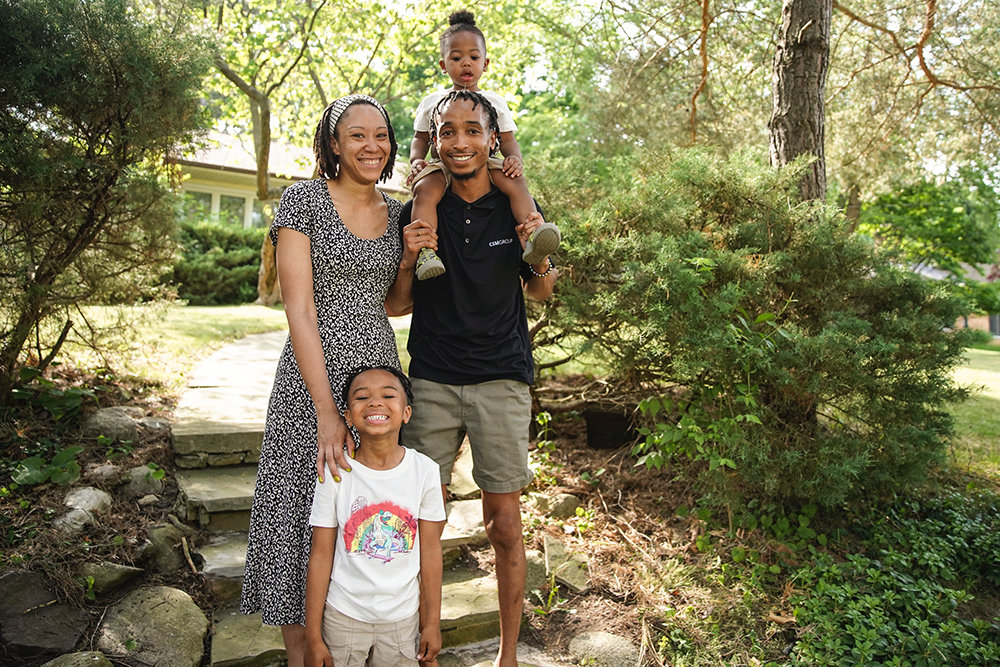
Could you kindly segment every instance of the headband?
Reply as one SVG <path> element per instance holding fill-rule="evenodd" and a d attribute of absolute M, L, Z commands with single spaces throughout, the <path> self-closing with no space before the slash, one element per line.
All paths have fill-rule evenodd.
<path fill-rule="evenodd" d="M 376 100 L 368 95 L 360 94 L 352 94 L 338 99 L 329 105 L 330 114 L 329 119 L 329 132 L 331 136 L 335 136 L 335 129 L 342 115 L 348 107 L 356 103 L 366 103 L 370 104 L 380 111 L 387 123 L 390 123 L 388 115 L 383 106 Z"/>

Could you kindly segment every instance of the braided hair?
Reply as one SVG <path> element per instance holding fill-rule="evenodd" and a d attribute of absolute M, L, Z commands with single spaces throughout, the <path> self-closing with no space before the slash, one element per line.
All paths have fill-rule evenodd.
<path fill-rule="evenodd" d="M 460 90 L 452 90 L 439 101 L 431 111 L 430 128 L 431 142 L 436 144 L 438 122 L 441 111 L 450 103 L 458 100 L 471 101 L 474 110 L 481 105 L 487 117 L 487 129 L 495 133 L 496 140 L 490 148 L 490 156 L 494 155 L 499 148 L 499 142 L 500 132 L 497 111 L 485 96 L 479 92 L 462 89 Z"/>
<path fill-rule="evenodd" d="M 445 50 L 449 39 L 454 35 L 460 32 L 469 32 L 475 34 L 482 40 L 484 52 L 486 48 L 486 41 L 483 32 L 476 26 L 476 22 L 473 13 L 467 10 L 460 10 L 453 12 L 448 18 L 449 26 L 441 35 L 439 41 L 439 45 L 443 59 L 446 53 Z"/>
<path fill-rule="evenodd" d="M 411 383 L 408 377 L 398 369 L 390 366 L 378 365 L 374 366 L 363 366 L 356 368 L 350 372 L 343 387 L 341 398 L 342 401 L 341 406 L 345 409 L 349 404 L 350 388 L 355 379 L 360 375 L 371 370 L 381 370 L 389 373 L 396 377 L 404 391 L 406 396 L 408 406 L 413 404 L 413 396 Z"/>
<path fill-rule="evenodd" d="M 361 94 L 354 94 L 337 99 L 326 107 L 317 126 L 313 143 L 313 151 L 317 161 L 318 173 L 326 179 L 336 179 L 339 173 L 339 159 L 331 147 L 331 139 L 336 138 L 336 129 L 341 118 L 348 108 L 356 104 L 368 104 L 375 107 L 382 115 L 387 125 L 390 143 L 390 151 L 387 164 L 380 175 L 379 182 L 391 179 L 398 146 L 390 119 L 384 107 L 372 97 Z"/>

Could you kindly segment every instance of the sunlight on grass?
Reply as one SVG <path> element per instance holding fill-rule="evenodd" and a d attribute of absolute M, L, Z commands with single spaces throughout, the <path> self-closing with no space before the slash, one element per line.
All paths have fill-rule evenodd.
<path fill-rule="evenodd" d="M 954 442 L 953 453 L 956 463 L 974 472 L 996 479 L 1000 479 L 1000 351 L 968 349 L 965 364 L 957 369 L 954 376 L 960 384 L 971 387 L 973 392 L 969 400 L 951 409 L 956 421 L 956 434 Z"/>
<path fill-rule="evenodd" d="M 103 354 L 98 354 L 78 341 L 68 340 L 62 351 L 63 359 L 79 367 L 88 369 L 109 368 L 115 373 L 162 385 L 168 393 L 183 389 L 187 372 L 199 361 L 224 344 L 251 334 L 287 329 L 284 311 L 279 307 L 272 308 L 250 304 L 237 306 L 186 306 L 178 304 L 125 307 L 125 309 L 92 307 L 85 310 L 86 319 L 94 328 L 113 330 Z"/>

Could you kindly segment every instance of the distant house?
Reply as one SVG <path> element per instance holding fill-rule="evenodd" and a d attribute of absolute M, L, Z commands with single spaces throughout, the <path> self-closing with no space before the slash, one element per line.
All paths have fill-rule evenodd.
<path fill-rule="evenodd" d="M 995 338 L 1000 337 L 1000 313 L 989 313 L 987 314 L 971 314 L 963 316 L 955 326 L 959 328 L 967 328 L 983 330 L 992 334 Z M 967 283 L 993 283 L 997 278 L 995 265 L 984 264 L 975 266 L 961 262 L 960 267 L 962 271 L 961 280 Z M 933 267 L 925 266 L 915 267 L 915 272 L 924 277 L 934 280 L 943 280 L 954 279 L 953 273 Z"/>
<path fill-rule="evenodd" d="M 269 226 L 277 201 L 263 202 L 256 198 L 256 165 L 251 138 L 242 139 L 218 132 L 211 132 L 204 146 L 183 154 L 177 159 L 183 178 L 181 189 L 184 205 L 184 214 L 188 216 L 209 216 L 247 228 Z M 315 161 L 311 147 L 296 147 L 273 142 L 269 158 L 270 180 L 271 188 L 283 189 L 297 181 L 312 178 Z M 388 194 L 403 200 L 410 195 L 402 185 L 400 166 L 406 161 L 397 160 L 396 172 L 390 181 L 378 186 Z"/>

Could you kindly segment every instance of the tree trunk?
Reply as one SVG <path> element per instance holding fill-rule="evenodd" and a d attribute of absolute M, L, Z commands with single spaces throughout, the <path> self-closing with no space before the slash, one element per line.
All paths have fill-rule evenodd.
<path fill-rule="evenodd" d="M 857 183 L 852 183 L 848 192 L 848 200 L 845 209 L 845 216 L 848 221 L 851 233 L 854 233 L 860 218 L 861 206 L 860 193 L 860 189 Z"/>
<path fill-rule="evenodd" d="M 267 306 L 275 305 L 282 302 L 276 267 L 276 256 L 275 247 L 271 242 L 269 236 L 265 235 L 260 252 L 260 265 L 258 275 L 258 298 L 255 303 Z"/>
<path fill-rule="evenodd" d="M 824 143 L 824 92 L 829 60 L 829 43 L 832 9 L 832 0 L 783 0 L 782 24 L 772 68 L 772 115 L 768 124 L 770 163 L 776 167 L 785 165 L 802 155 L 811 155 L 816 157 L 809 172 L 804 175 L 799 187 L 802 200 L 822 199 L 825 195 L 826 185 Z"/>

